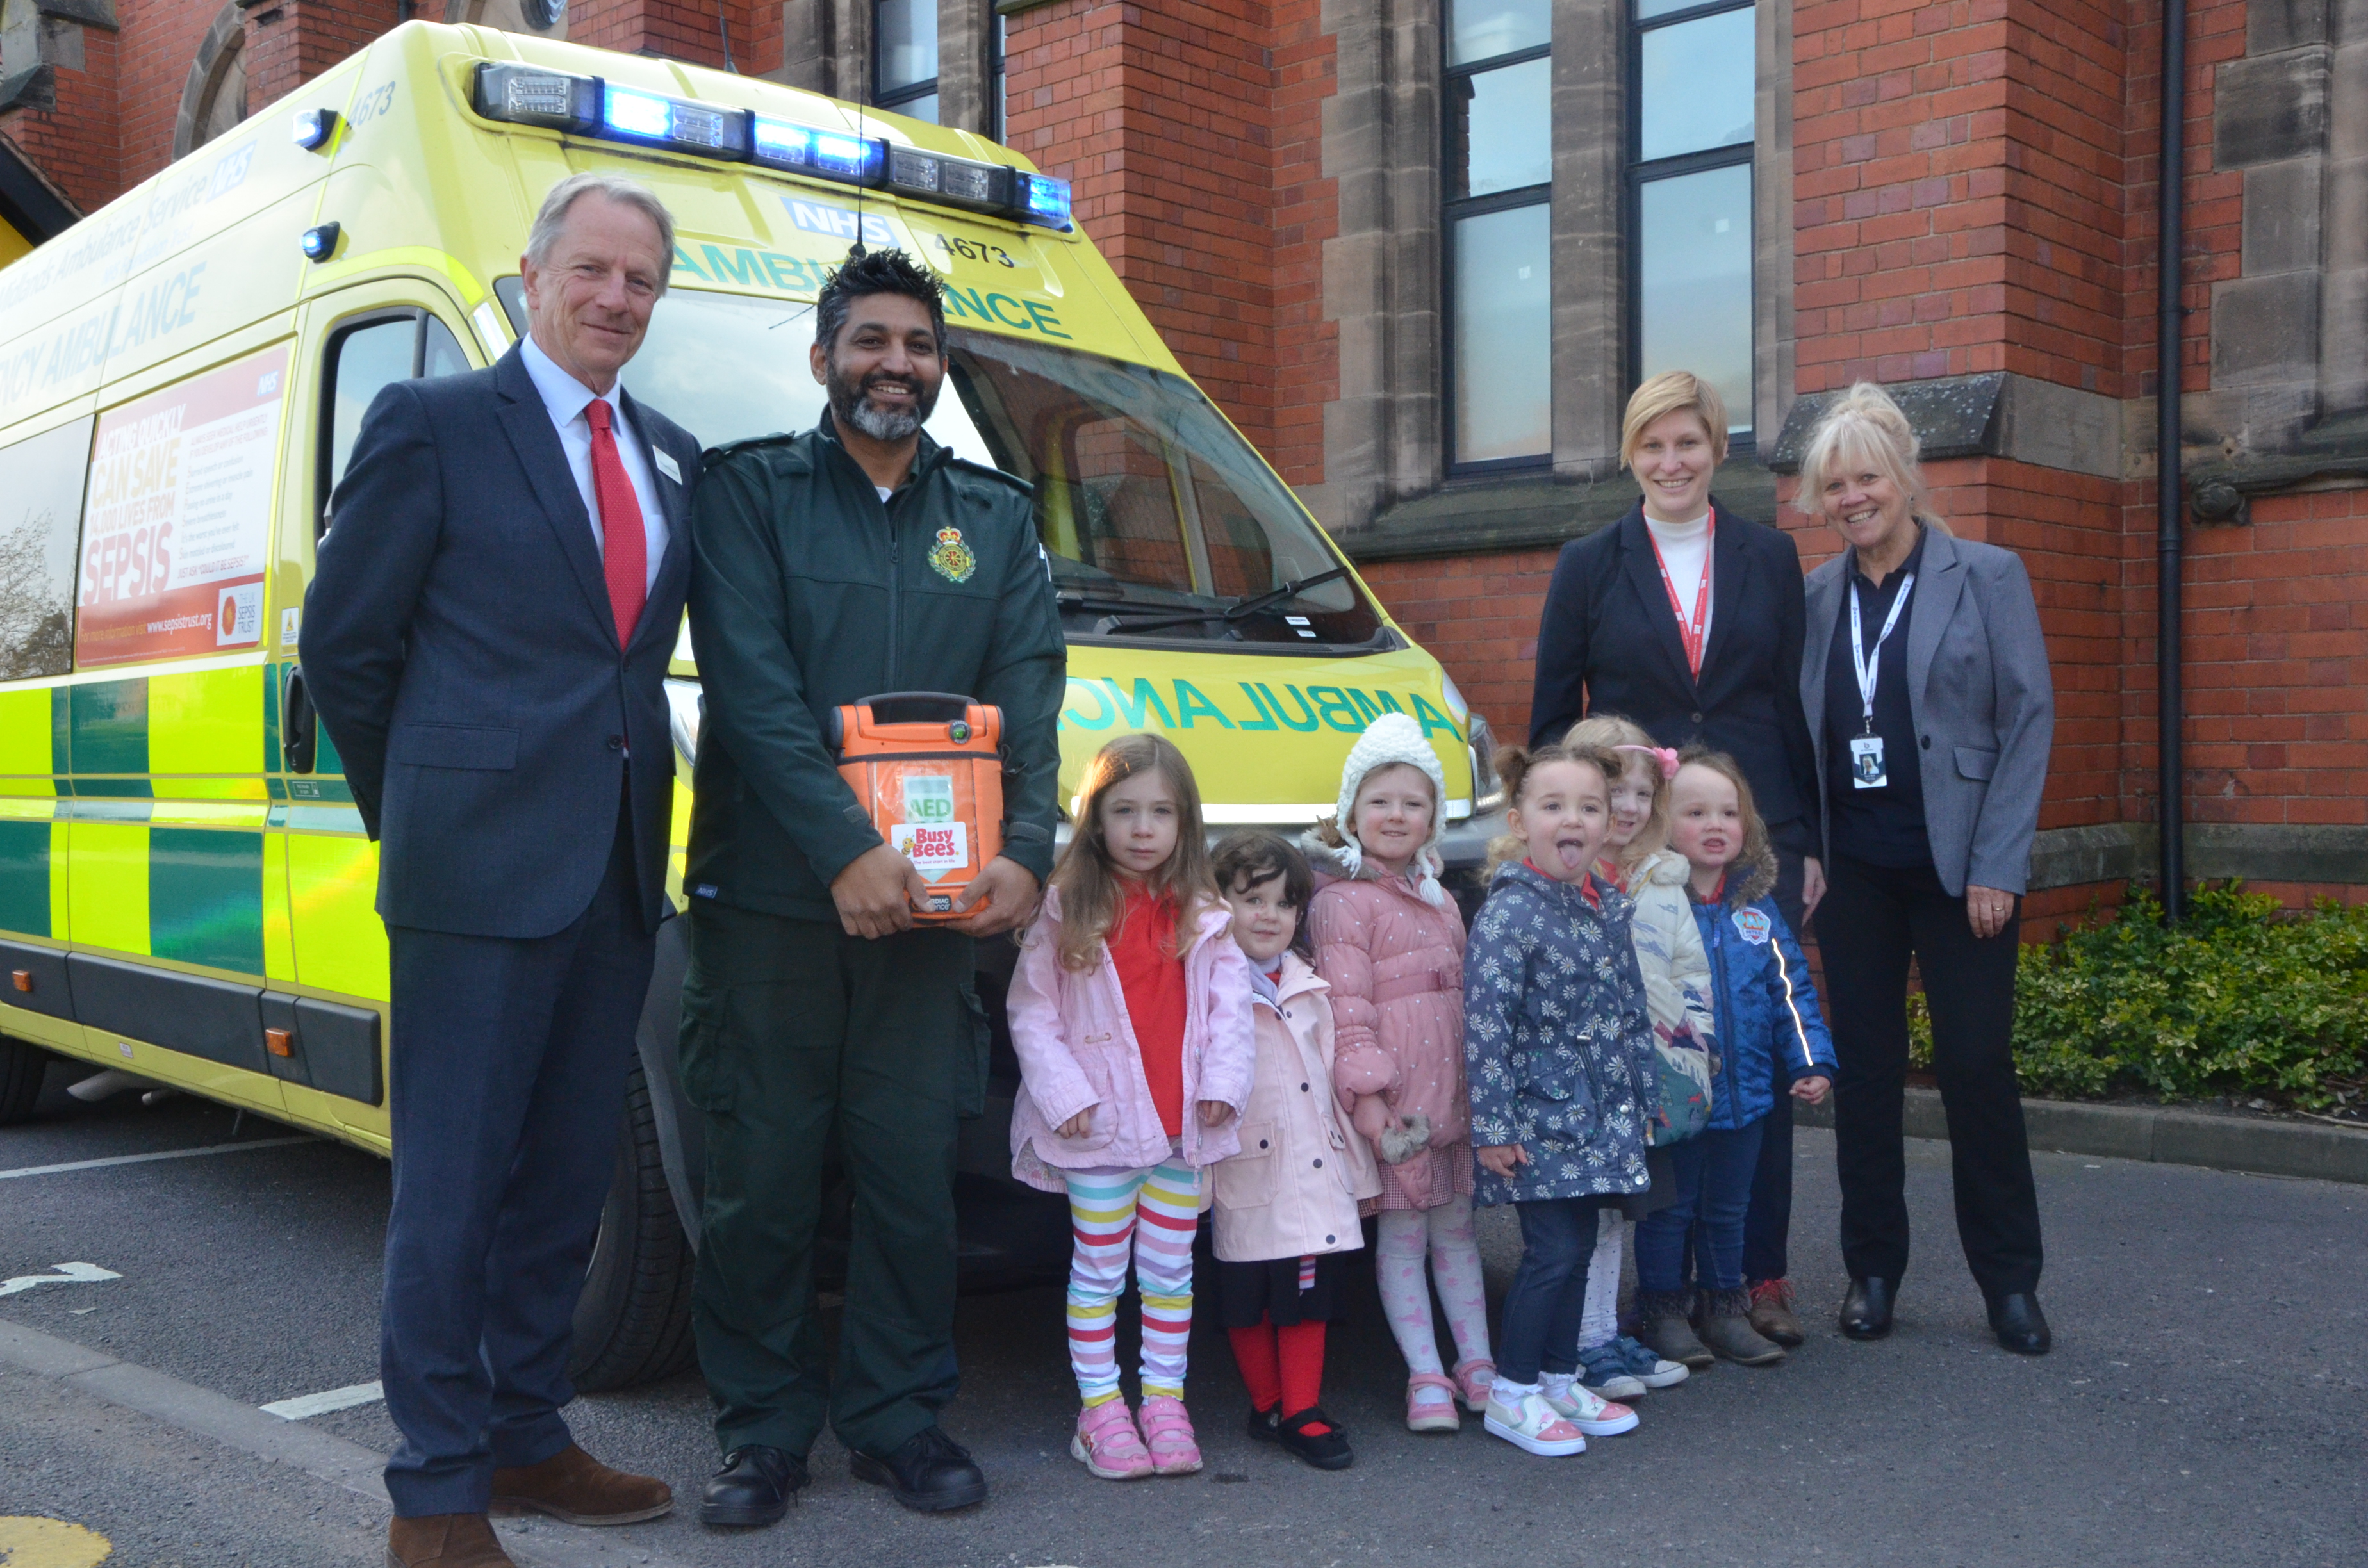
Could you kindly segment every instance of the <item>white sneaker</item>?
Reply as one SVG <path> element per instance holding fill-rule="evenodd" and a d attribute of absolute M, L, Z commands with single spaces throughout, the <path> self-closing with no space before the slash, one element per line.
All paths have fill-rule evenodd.
<path fill-rule="evenodd" d="M 1587 1440 L 1577 1426 L 1562 1417 L 1539 1392 L 1521 1395 L 1517 1405 L 1508 1407 L 1498 1392 L 1492 1391 L 1485 1414 L 1485 1430 L 1531 1454 L 1545 1457 L 1561 1457 L 1584 1453 Z"/>
<path fill-rule="evenodd" d="M 1558 1392 L 1549 1384 L 1540 1396 L 1554 1412 L 1588 1437 L 1610 1437 L 1632 1431 L 1640 1424 L 1637 1415 L 1626 1405 L 1603 1400 L 1580 1383 L 1573 1382 Z"/>

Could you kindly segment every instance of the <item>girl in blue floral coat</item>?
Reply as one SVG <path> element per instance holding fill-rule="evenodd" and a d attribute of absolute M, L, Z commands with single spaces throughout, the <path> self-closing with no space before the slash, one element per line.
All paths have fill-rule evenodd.
<path fill-rule="evenodd" d="M 1476 1163 L 1475 1204 L 1513 1203 L 1522 1228 L 1525 1253 L 1506 1301 L 1486 1429 L 1534 1455 L 1583 1452 L 1586 1437 L 1633 1430 L 1636 1415 L 1589 1392 L 1576 1381 L 1580 1323 L 1600 1208 L 1646 1188 L 1645 1129 L 1656 1108 L 1658 1069 L 1641 979 L 1628 929 L 1630 901 L 1592 874 L 1609 832 L 1610 780 L 1620 772 L 1617 758 L 1595 747 L 1505 750 L 1496 761 L 1508 790 L 1510 836 L 1495 847 L 1499 864 L 1465 952 L 1465 1048 Z"/>

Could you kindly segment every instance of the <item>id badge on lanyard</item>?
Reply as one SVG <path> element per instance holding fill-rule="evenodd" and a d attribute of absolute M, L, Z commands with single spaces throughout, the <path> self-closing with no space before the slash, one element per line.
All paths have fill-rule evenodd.
<path fill-rule="evenodd" d="M 1861 601 L 1856 581 L 1850 585 L 1850 651 L 1862 704 L 1862 734 L 1850 739 L 1850 776 L 1854 790 L 1870 790 L 1888 787 L 1884 739 L 1873 732 L 1873 707 L 1882 646 L 1900 619 L 1916 581 L 1912 573 L 1904 579 L 1871 652 L 1863 651 Z"/>

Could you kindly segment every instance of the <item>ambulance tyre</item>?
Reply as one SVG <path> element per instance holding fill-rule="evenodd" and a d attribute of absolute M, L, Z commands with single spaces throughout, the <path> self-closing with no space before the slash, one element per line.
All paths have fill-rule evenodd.
<path fill-rule="evenodd" d="M 51 1058 L 46 1051 L 28 1042 L 0 1037 L 0 1127 L 29 1119 L 40 1094 L 46 1067 Z"/>
<path fill-rule="evenodd" d="M 689 1312 L 695 1254 L 685 1237 L 664 1171 L 655 1119 L 643 1070 L 637 1062 L 631 1072 L 620 1130 L 617 1163 L 585 1288 L 575 1315 L 570 1376 L 579 1393 L 614 1391 L 672 1375 L 690 1366 L 694 1355 Z"/>

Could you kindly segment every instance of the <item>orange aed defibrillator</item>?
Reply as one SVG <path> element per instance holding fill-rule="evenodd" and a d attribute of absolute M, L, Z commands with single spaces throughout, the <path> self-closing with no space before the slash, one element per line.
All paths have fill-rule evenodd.
<path fill-rule="evenodd" d="M 914 913 L 919 922 L 967 918 L 985 904 L 956 914 L 954 901 L 1000 851 L 1004 809 L 999 746 L 1000 710 L 955 694 L 903 692 L 871 696 L 833 711 L 830 739 L 839 771 L 884 841 L 910 860 L 931 890 Z"/>

